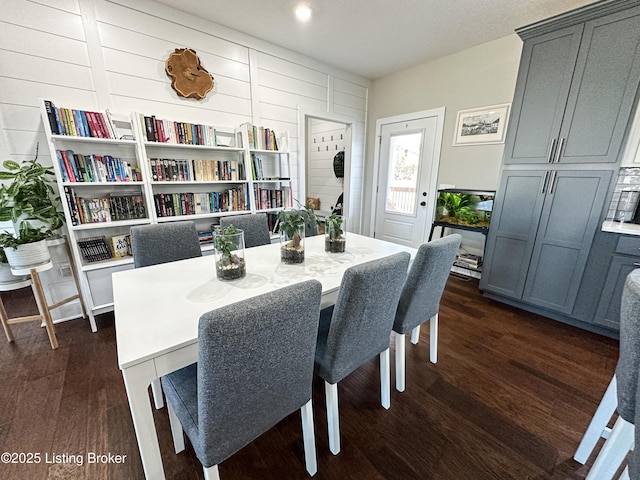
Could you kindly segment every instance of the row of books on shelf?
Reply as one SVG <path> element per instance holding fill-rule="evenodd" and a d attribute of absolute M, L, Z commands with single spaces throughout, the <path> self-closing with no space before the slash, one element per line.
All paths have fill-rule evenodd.
<path fill-rule="evenodd" d="M 57 108 L 50 100 L 45 100 L 44 103 L 52 133 L 58 135 L 63 135 L 100 138 L 114 139 L 118 138 L 116 128 L 111 118 L 110 111 L 106 109 L 105 113 L 65 108 Z"/>
<path fill-rule="evenodd" d="M 258 185 L 254 184 L 254 193 L 256 201 L 256 206 L 258 210 L 262 210 L 276 208 L 287 208 L 291 206 L 290 197 L 290 189 L 268 189 L 260 188 Z"/>
<path fill-rule="evenodd" d="M 482 265 L 482 257 L 478 255 L 469 254 L 465 253 L 457 254 L 454 264 L 456 266 L 473 270 L 477 270 L 481 269 Z"/>
<path fill-rule="evenodd" d="M 152 178 L 155 181 L 235 181 L 245 179 L 244 165 L 234 160 L 227 161 L 221 160 L 191 159 L 172 159 L 150 158 L 149 161 Z"/>
<path fill-rule="evenodd" d="M 240 127 L 246 129 L 247 133 L 249 148 L 253 149 L 279 151 L 276 131 L 260 126 L 256 126 L 249 123 L 245 123 Z"/>
<path fill-rule="evenodd" d="M 146 116 L 141 114 L 140 119 L 143 131 L 143 136 L 146 141 L 153 142 L 196 145 L 218 147 L 216 146 L 233 147 L 232 136 L 219 135 L 219 132 L 212 126 L 159 119 L 154 116 Z"/>
<path fill-rule="evenodd" d="M 188 215 L 206 214 L 233 211 L 249 211 L 249 205 L 245 187 L 235 187 L 219 192 L 197 193 L 182 192 L 184 193 L 162 193 L 154 195 L 154 201 L 157 217 L 166 217 Z"/>
<path fill-rule="evenodd" d="M 76 192 L 72 188 L 64 186 L 64 190 L 72 221 L 72 225 L 109 222 L 136 219 L 147 218 L 147 216 L 144 199 L 141 193 L 112 193 L 106 197 L 92 198 L 84 198 L 76 195 Z"/>
<path fill-rule="evenodd" d="M 130 234 L 113 235 L 108 239 L 104 236 L 99 236 L 84 238 L 77 241 L 80 252 L 85 262 L 89 263 L 111 259 L 132 256 L 131 242 L 131 238 Z"/>
<path fill-rule="evenodd" d="M 63 181 L 66 182 L 117 182 L 142 181 L 141 170 L 120 158 L 107 155 L 98 155 L 92 154 L 88 155 L 76 154 L 71 150 L 56 150 L 58 160 Z"/>
<path fill-rule="evenodd" d="M 263 162 L 261 158 L 254 155 L 252 155 L 252 178 L 254 181 L 267 180 L 291 180 L 287 176 L 286 178 L 279 176 L 271 176 L 265 175 L 265 170 L 263 167 Z"/>

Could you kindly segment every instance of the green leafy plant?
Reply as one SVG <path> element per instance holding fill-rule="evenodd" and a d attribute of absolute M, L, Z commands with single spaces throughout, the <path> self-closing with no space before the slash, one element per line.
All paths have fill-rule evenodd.
<path fill-rule="evenodd" d="M 330 216 L 325 219 L 325 224 L 330 240 L 335 240 L 341 237 L 344 233 L 343 228 L 342 230 L 343 217 L 337 215 L 332 213 Z"/>
<path fill-rule="evenodd" d="M 299 232 L 306 222 L 305 216 L 307 216 L 309 222 L 314 222 L 318 223 L 317 217 L 313 209 L 308 206 L 304 206 L 296 199 L 299 209 L 281 210 L 278 214 L 279 225 L 280 231 L 285 233 L 292 242 L 291 246 L 294 248 L 298 248 L 301 242 L 301 238 Z"/>
<path fill-rule="evenodd" d="M 0 170 L 0 179 L 3 183 L 0 187 L 0 221 L 13 221 L 18 227 L 19 244 L 28 243 L 55 236 L 54 231 L 60 228 L 64 223 L 64 215 L 60 209 L 60 197 L 56 195 L 53 185 L 55 175 L 51 167 L 45 167 L 37 161 L 38 154 L 36 150 L 36 157 L 32 160 L 25 161 L 20 164 L 11 160 L 3 161 L 4 170 Z M 39 221 L 44 225 L 37 228 L 30 222 Z M 9 238 L 2 233 L 2 238 L 9 242 Z"/>
<path fill-rule="evenodd" d="M 221 261 L 226 264 L 233 263 L 233 258 L 234 256 L 231 252 L 237 248 L 231 236 L 240 233 L 240 230 L 231 224 L 226 227 L 218 230 L 214 236 L 214 245 L 217 251 L 219 251 L 221 255 Z"/>

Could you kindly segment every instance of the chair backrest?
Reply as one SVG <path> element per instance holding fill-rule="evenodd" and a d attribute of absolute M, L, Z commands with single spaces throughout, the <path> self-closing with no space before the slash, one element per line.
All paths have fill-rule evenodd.
<path fill-rule="evenodd" d="M 419 248 L 405 282 L 400 299 L 393 328 L 397 333 L 406 334 L 438 313 L 440 301 L 447 279 L 459 248 L 462 237 L 458 234 L 451 234 L 439 239 L 423 244 Z"/>
<path fill-rule="evenodd" d="M 634 269 L 627 277 L 624 284 L 621 303 L 620 322 L 620 349 L 618 363 L 616 369 L 617 391 L 618 403 L 617 410 L 622 419 L 635 424 L 637 404 L 638 380 L 640 368 L 640 269 Z"/>
<path fill-rule="evenodd" d="M 134 260 L 134 267 L 137 268 L 191 258 L 198 257 L 202 255 L 195 223 L 188 221 L 150 225 L 136 226 L 131 228 L 132 251 Z"/>
<path fill-rule="evenodd" d="M 308 212 L 304 209 L 301 209 L 300 211 L 305 223 L 305 237 L 317 236 L 319 233 L 318 223 L 316 219 L 312 218 Z"/>
<path fill-rule="evenodd" d="M 203 314 L 199 322 L 198 401 L 198 428 L 205 445 L 207 458 L 202 464 L 218 464 L 309 401 L 312 393 L 313 370 L 322 288 L 319 281 L 310 280 Z"/>
<path fill-rule="evenodd" d="M 232 224 L 237 228 L 244 231 L 245 248 L 269 244 L 271 240 L 266 214 L 262 213 L 254 214 L 240 215 L 220 218 L 220 227 L 224 228 Z"/>
<path fill-rule="evenodd" d="M 388 348 L 393 321 L 403 283 L 406 275 L 410 259 L 410 255 L 404 251 L 384 258 L 367 262 L 350 268 L 345 271 L 333 312 L 327 337 L 326 356 L 327 362 L 317 367 L 319 375 L 330 383 L 337 383 L 365 362 Z"/>

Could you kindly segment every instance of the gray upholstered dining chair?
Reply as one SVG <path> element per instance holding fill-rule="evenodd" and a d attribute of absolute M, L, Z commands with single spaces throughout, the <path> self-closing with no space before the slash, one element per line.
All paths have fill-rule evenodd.
<path fill-rule="evenodd" d="M 322 286 L 317 280 L 310 280 L 205 313 L 200 317 L 198 330 L 199 348 L 198 362 L 163 377 L 162 382 L 166 395 L 176 454 L 184 449 L 183 429 L 189 438 L 197 457 L 203 465 L 206 479 L 219 479 L 218 465 L 290 414 L 301 408 L 306 470 L 313 476 L 317 470 L 312 406 L 311 402 L 314 360 Z"/>
<path fill-rule="evenodd" d="M 460 245 L 461 239 L 460 234 L 452 234 L 424 244 L 420 246 L 406 279 L 399 302 L 392 330 L 396 333 L 395 347 L 396 369 L 396 389 L 402 392 L 405 388 L 405 335 L 411 331 L 411 342 L 417 345 L 419 338 L 420 325 L 426 321 L 430 321 L 430 362 L 437 363 L 438 321 L 438 316 L 440 300 L 449 274 Z"/>
<path fill-rule="evenodd" d="M 319 233 L 318 223 L 317 219 L 311 217 L 310 213 L 305 209 L 301 209 L 300 211 L 303 218 L 305 222 L 305 237 L 317 236 Z"/>
<path fill-rule="evenodd" d="M 202 255 L 195 224 L 190 221 L 165 223 L 150 225 L 135 226 L 131 228 L 132 251 L 135 268 L 148 266 L 197 257 Z"/>
<path fill-rule="evenodd" d="M 410 260 L 410 254 L 404 252 L 351 267 L 345 271 L 335 305 L 321 311 L 315 362 L 317 374 L 325 381 L 325 389 L 330 451 L 334 454 L 340 453 L 340 440 L 337 383 L 376 355 L 380 355 L 381 405 L 387 410 L 390 404 L 389 346 L 392 326 L 400 294 Z"/>
<path fill-rule="evenodd" d="M 639 390 L 640 368 L 640 269 L 635 269 L 627 275 L 622 292 L 620 316 L 620 351 L 615 373 L 586 431 L 574 456 L 575 461 L 585 464 L 601 436 L 606 438 L 586 478 L 590 480 L 611 480 L 631 449 L 628 464 L 619 479 L 640 478 L 640 450 L 635 444 L 640 433 L 640 408 L 636 403 L 640 401 Z M 608 425 L 614 412 L 619 416 L 610 430 Z"/>
<path fill-rule="evenodd" d="M 245 248 L 270 244 L 271 242 L 269 229 L 266 214 L 261 213 L 256 214 L 236 215 L 228 217 L 221 217 L 220 222 L 221 228 L 225 228 L 231 224 L 244 231 Z"/>
<path fill-rule="evenodd" d="M 195 224 L 190 221 L 177 222 L 148 225 L 134 226 L 130 229 L 134 267 L 138 268 L 202 256 L 202 253 Z M 160 381 L 159 379 L 151 383 L 155 405 L 157 409 L 163 408 L 164 403 Z"/>

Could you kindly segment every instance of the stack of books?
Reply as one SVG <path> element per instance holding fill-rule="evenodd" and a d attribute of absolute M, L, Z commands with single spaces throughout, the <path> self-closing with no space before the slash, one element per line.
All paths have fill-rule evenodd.
<path fill-rule="evenodd" d="M 457 255 L 455 262 L 454 260 L 454 265 L 459 267 L 466 268 L 473 270 L 478 270 L 482 265 L 482 257 L 477 255 L 463 253 Z"/>

